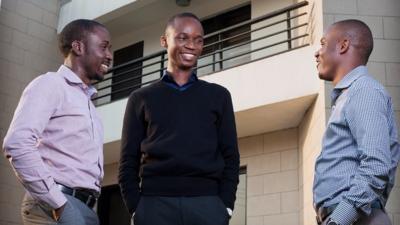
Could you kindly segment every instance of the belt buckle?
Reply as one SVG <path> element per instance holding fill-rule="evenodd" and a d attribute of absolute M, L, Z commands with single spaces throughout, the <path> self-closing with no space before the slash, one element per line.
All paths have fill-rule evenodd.
<path fill-rule="evenodd" d="M 89 204 L 92 198 L 92 195 L 89 195 L 87 199 L 85 204 L 89 206 Z"/>
<path fill-rule="evenodd" d="M 98 200 L 98 197 L 96 195 L 92 194 L 90 196 L 89 194 L 87 201 L 86 200 L 86 205 L 90 207 L 91 208 L 93 208 L 96 204 Z"/>
<path fill-rule="evenodd" d="M 93 199 L 94 203 L 96 203 L 97 199 L 94 195 L 89 195 L 86 202 L 86 205 L 90 206 L 91 201 L 92 201 Z"/>

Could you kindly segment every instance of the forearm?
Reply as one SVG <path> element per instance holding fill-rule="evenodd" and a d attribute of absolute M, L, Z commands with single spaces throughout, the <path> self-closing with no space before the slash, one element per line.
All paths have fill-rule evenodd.
<path fill-rule="evenodd" d="M 236 196 L 237 186 L 239 181 L 239 177 L 240 159 L 237 141 L 236 127 L 232 102 L 229 92 L 228 91 L 226 98 L 219 128 L 219 147 L 222 153 L 225 165 L 223 172 L 219 190 L 220 196 L 223 201 L 228 208 L 233 209 Z"/>
<path fill-rule="evenodd" d="M 46 127 L 51 119 L 53 114 L 62 103 L 63 95 L 60 91 L 62 89 L 58 87 L 51 76 L 40 76 L 33 81 L 27 86 L 22 95 L 9 129 L 3 143 L 5 154 L 9 160 L 18 178 L 30 194 L 36 199 L 46 203 L 55 208 L 59 208 L 66 202 L 66 198 L 56 185 L 47 166 L 41 157 L 39 149 L 41 136 Z"/>
<path fill-rule="evenodd" d="M 140 197 L 140 189 L 139 185 L 140 181 L 138 167 L 137 163 L 133 162 L 137 160 L 130 160 L 126 157 L 121 157 L 119 170 L 119 174 L 118 179 L 121 190 L 122 196 L 126 205 L 126 206 L 131 214 L 136 210 L 136 207 Z"/>
<path fill-rule="evenodd" d="M 29 192 L 32 197 L 42 202 L 46 203 L 54 209 L 61 207 L 67 201 L 63 193 L 59 190 L 52 177 L 50 172 L 42 159 L 36 146 L 30 145 L 22 145 L 23 141 L 13 139 L 14 135 L 10 133 L 4 140 L 4 149 L 6 156 L 9 160 L 15 172 L 17 177 L 25 188 L 27 192 Z"/>
<path fill-rule="evenodd" d="M 134 95 L 131 95 L 128 100 L 125 112 L 121 141 L 121 151 L 119 171 L 119 182 L 121 190 L 126 205 L 131 215 L 135 210 L 140 197 L 140 189 L 139 185 L 140 181 L 139 173 L 141 158 L 141 151 L 140 147 L 145 134 L 145 129 L 143 119 L 142 111 L 138 109 L 138 104 Z"/>

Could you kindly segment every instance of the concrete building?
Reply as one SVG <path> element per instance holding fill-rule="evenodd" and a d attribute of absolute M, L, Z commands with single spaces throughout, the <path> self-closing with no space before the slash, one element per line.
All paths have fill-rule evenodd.
<path fill-rule="evenodd" d="M 108 76 L 106 81 L 96 84 L 100 90 L 96 103 L 105 125 L 105 171 L 103 195 L 98 210 L 104 224 L 126 224 L 126 214 L 122 209 L 117 185 L 117 168 L 122 120 L 126 102 L 126 93 L 158 79 L 163 68 L 166 56 L 159 44 L 159 38 L 163 31 L 167 19 L 173 14 L 184 11 L 193 12 L 203 20 L 207 36 L 204 56 L 199 61 L 197 72 L 201 79 L 221 84 L 229 89 L 232 95 L 237 125 L 242 167 L 237 201 L 231 225 L 315 225 L 315 215 L 312 203 L 312 190 L 314 163 L 321 149 L 321 140 L 330 111 L 330 94 L 332 84 L 319 81 L 315 67 L 314 53 L 319 47 L 319 40 L 325 28 L 335 21 L 350 18 L 361 19 L 369 25 L 374 35 L 375 47 L 368 65 L 369 70 L 387 89 L 392 96 L 399 126 L 400 116 L 400 0 L 311 0 L 304 2 L 297 0 L 175 0 L 59 0 L 2 0 L 0 14 L 0 136 L 3 140 L 23 88 L 35 77 L 44 72 L 57 69 L 62 60 L 56 46 L 57 34 L 67 22 L 79 18 L 95 19 L 105 24 L 111 33 L 116 67 Z M 14 175 L 8 161 L 2 156 L 0 162 L 0 224 L 9 225 L 21 224 L 20 203 L 24 192 Z M 386 208 L 394 225 L 400 225 L 400 173 Z M 190 3 L 184 7 L 177 4 Z"/>

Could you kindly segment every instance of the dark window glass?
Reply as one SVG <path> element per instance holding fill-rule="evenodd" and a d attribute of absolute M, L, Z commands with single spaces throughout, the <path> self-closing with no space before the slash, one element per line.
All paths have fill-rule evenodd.
<path fill-rule="evenodd" d="M 120 99 L 129 96 L 130 93 L 141 86 L 142 62 L 138 62 L 128 66 L 118 69 L 113 72 L 112 83 L 112 92 L 111 99 L 112 101 Z M 144 42 L 142 41 L 121 49 L 114 52 L 114 67 L 128 62 L 143 57 L 143 48 Z"/>
<path fill-rule="evenodd" d="M 251 5 L 246 5 L 239 8 L 223 13 L 211 18 L 203 20 L 202 23 L 204 30 L 205 35 L 210 34 L 217 31 L 251 19 Z M 204 40 L 204 44 L 206 45 L 243 33 L 247 31 L 250 31 L 251 27 L 250 25 L 245 25 L 234 29 L 215 35 L 209 37 Z M 247 41 L 251 39 L 250 33 L 248 33 L 222 42 L 218 44 L 212 45 L 204 48 L 203 54 L 207 54 L 222 48 L 228 47 L 242 42 Z"/>

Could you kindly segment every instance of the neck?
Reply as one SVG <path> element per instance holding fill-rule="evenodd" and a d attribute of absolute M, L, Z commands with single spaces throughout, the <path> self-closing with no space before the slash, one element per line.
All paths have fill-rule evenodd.
<path fill-rule="evenodd" d="M 337 69 L 339 70 L 336 71 L 336 75 L 333 81 L 334 86 L 335 86 L 350 72 L 357 67 L 362 65 L 364 64 L 358 63 L 348 63 Z"/>
<path fill-rule="evenodd" d="M 83 68 L 77 63 L 74 63 L 74 60 L 70 57 L 68 57 L 64 59 L 64 61 L 63 65 L 67 67 L 73 71 L 82 81 L 84 83 L 87 85 L 90 85 L 90 80 L 87 75 Z"/>
<path fill-rule="evenodd" d="M 192 70 L 173 70 L 167 69 L 168 72 L 176 83 L 180 86 L 181 86 L 187 83 L 189 80 L 191 76 L 192 72 Z"/>

